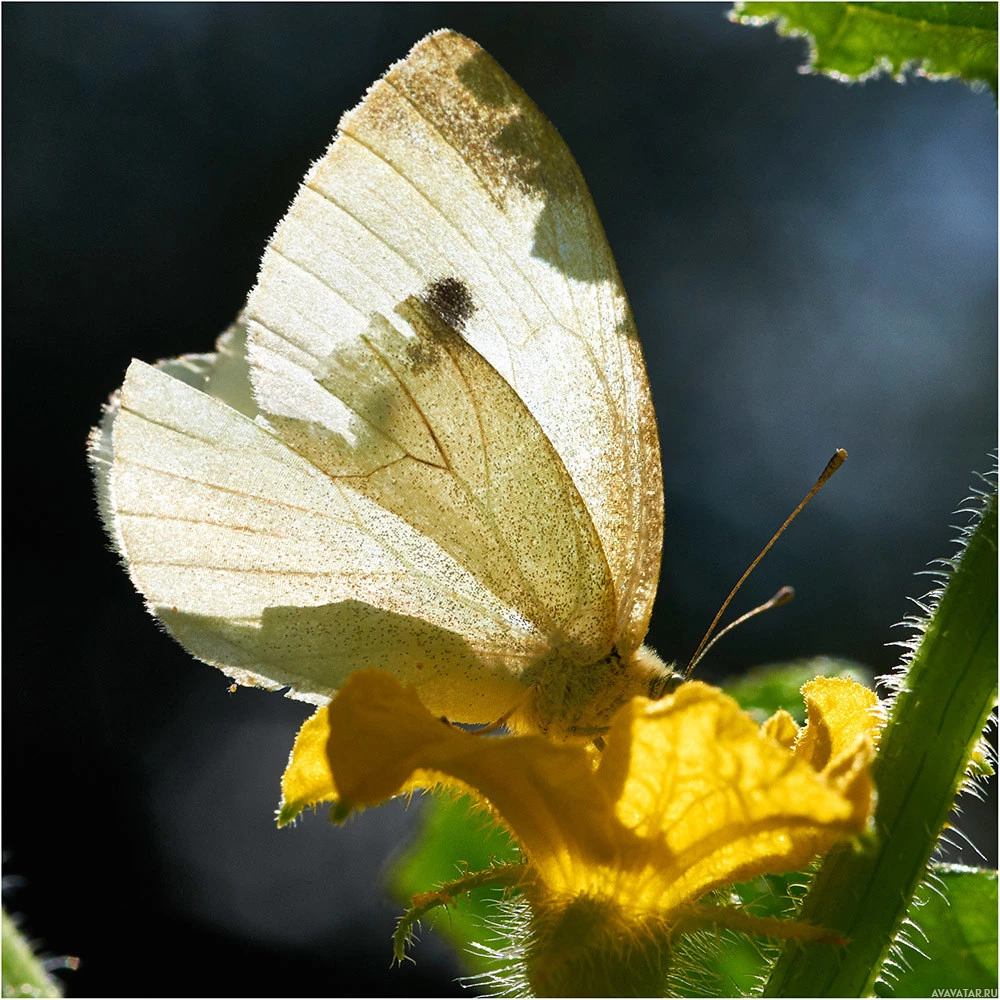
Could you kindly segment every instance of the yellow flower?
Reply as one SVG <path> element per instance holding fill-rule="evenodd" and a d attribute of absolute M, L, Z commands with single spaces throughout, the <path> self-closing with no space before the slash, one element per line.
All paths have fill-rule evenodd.
<path fill-rule="evenodd" d="M 872 810 L 873 791 L 867 768 L 873 752 L 875 695 L 850 680 L 819 678 L 802 688 L 810 717 L 801 732 L 785 712 L 759 726 L 720 690 L 694 681 L 659 701 L 635 697 L 615 715 L 600 756 L 584 745 L 556 744 L 537 734 L 488 738 L 465 732 L 430 714 L 415 694 L 386 674 L 369 669 L 353 675 L 336 698 L 303 725 L 284 776 L 281 822 L 286 822 L 307 806 L 330 800 L 338 817 L 405 791 L 441 784 L 474 790 L 510 828 L 527 859 L 520 885 L 532 907 L 535 933 L 533 977 L 537 993 L 565 990 L 574 952 L 586 953 L 591 967 L 603 944 L 617 954 L 711 919 L 697 901 L 712 890 L 765 873 L 795 870 L 831 847 L 864 831 Z"/>

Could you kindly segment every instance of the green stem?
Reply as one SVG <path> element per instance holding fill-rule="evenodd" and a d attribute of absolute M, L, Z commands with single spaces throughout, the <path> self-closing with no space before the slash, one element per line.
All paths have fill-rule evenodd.
<path fill-rule="evenodd" d="M 990 495 L 924 631 L 923 638 L 899 684 L 872 771 L 878 793 L 875 842 L 866 849 L 842 849 L 829 856 L 814 881 L 800 917 L 849 940 L 844 948 L 790 942 L 785 946 L 765 988 L 765 996 L 866 996 L 870 994 L 941 834 L 997 695 L 997 495 Z"/>
<path fill-rule="evenodd" d="M 433 891 L 420 894 L 413 899 L 413 904 L 400 919 L 393 936 L 394 961 L 401 962 L 405 958 L 407 948 L 412 940 L 414 927 L 421 918 L 435 908 L 451 905 L 456 897 L 462 896 L 475 889 L 490 886 L 516 887 L 524 877 L 528 866 L 522 863 L 509 863 L 497 865 L 479 872 L 471 873 L 448 883 Z"/>
<path fill-rule="evenodd" d="M 826 928 L 811 925 L 800 921 L 776 917 L 756 916 L 736 906 L 703 904 L 686 909 L 672 931 L 673 935 L 686 934 L 707 929 L 719 930 L 728 929 L 757 937 L 769 937 L 776 940 L 815 941 L 827 944 L 842 945 L 843 941 L 830 933 Z"/>
<path fill-rule="evenodd" d="M 57 983 L 49 975 L 7 912 L 2 910 L 2 984 L 4 997 L 62 997 L 62 992 Z"/>

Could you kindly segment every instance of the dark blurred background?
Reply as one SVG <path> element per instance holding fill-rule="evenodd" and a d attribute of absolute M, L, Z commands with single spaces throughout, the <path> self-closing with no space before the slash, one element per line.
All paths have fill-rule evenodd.
<path fill-rule="evenodd" d="M 156 627 L 103 542 L 84 456 L 87 431 L 133 355 L 148 360 L 206 349 L 241 307 L 268 237 L 345 110 L 426 31 L 450 25 L 481 42 L 550 116 L 578 158 L 608 232 L 646 349 L 663 442 L 667 504 L 663 572 L 650 640 L 666 657 L 687 658 L 731 585 L 839 445 L 852 452 L 849 462 L 756 574 L 738 604 L 745 609 L 790 582 L 799 598 L 726 639 L 702 670 L 712 680 L 759 663 L 822 653 L 853 658 L 882 673 L 897 662 L 898 623 L 931 583 L 913 574 L 954 549 L 956 510 L 996 442 L 997 119 L 992 97 L 955 83 L 877 81 L 850 87 L 797 73 L 806 45 L 726 21 L 726 5 L 479 4 L 367 5 L 7 5 L 3 5 L 3 270 L 5 474 L 4 845 L 10 907 L 49 955 L 79 955 L 80 971 L 63 976 L 71 996 L 455 994 L 458 966 L 428 933 L 411 967 L 389 970 L 389 939 L 399 907 L 379 887 L 380 871 L 409 836 L 420 809 L 389 805 L 339 830 L 312 816 L 290 831 L 273 828 L 279 776 L 306 706 L 252 690 L 230 695 L 223 675 L 192 660 Z M 995 800 L 968 804 L 961 827 L 995 866 Z M 970 846 L 948 857 L 979 863 Z"/>

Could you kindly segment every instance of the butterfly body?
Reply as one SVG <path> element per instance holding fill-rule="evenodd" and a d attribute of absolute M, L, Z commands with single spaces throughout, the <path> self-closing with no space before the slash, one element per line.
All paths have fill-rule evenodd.
<path fill-rule="evenodd" d="M 525 705 L 512 716 L 513 727 L 538 732 L 557 740 L 594 737 L 606 732 L 615 713 L 629 699 L 635 696 L 657 698 L 672 689 L 671 679 L 677 677 L 653 650 L 644 645 L 624 657 L 614 649 L 602 660 L 586 665 L 557 661 L 543 664 L 534 676 Z M 527 672 L 526 681 L 532 677 L 532 672 Z"/>
<path fill-rule="evenodd" d="M 134 360 L 90 444 L 105 527 L 150 610 L 186 649 L 241 683 L 286 688 L 291 696 L 322 704 L 357 670 L 374 665 L 417 687 L 427 707 L 457 722 L 487 723 L 509 714 L 516 726 L 564 738 L 601 731 L 624 699 L 661 688 L 668 670 L 643 644 L 656 587 L 662 538 L 662 480 L 656 427 L 638 337 L 599 219 L 576 163 L 551 124 L 482 48 L 452 31 L 422 39 L 342 120 L 336 140 L 311 169 L 266 251 L 245 311 L 210 353 L 149 365 Z"/>

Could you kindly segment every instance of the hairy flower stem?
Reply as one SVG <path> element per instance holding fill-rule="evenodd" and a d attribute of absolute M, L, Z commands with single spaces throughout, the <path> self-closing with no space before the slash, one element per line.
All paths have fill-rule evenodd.
<path fill-rule="evenodd" d="M 767 996 L 868 996 L 871 992 L 938 841 L 997 696 L 997 498 L 995 492 L 985 502 L 977 525 L 967 533 L 965 549 L 953 563 L 947 585 L 923 630 L 923 636 L 905 673 L 897 677 L 897 689 L 872 771 L 878 793 L 875 842 L 864 849 L 840 848 L 829 856 L 813 883 L 800 918 L 829 929 L 849 942 L 844 949 L 797 943 L 784 949 L 764 990 Z"/>

